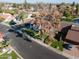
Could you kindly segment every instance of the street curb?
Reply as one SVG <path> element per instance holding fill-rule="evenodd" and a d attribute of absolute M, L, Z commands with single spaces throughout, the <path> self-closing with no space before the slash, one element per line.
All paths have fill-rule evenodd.
<path fill-rule="evenodd" d="M 43 46 L 52 51 L 56 52 L 56 53 L 68 58 L 69 59 L 79 59 L 79 58 L 78 58 L 74 56 L 72 56 L 68 54 L 58 50 L 48 45 L 37 39 L 35 39 L 27 34 L 26 33 L 27 38 L 41 45 L 42 46 Z"/>
<path fill-rule="evenodd" d="M 11 48 L 21 59 L 25 59 L 13 48 L 10 44 L 9 46 Z"/>
<path fill-rule="evenodd" d="M 1 22 L 2 24 L 7 26 L 9 27 L 11 26 L 3 22 Z"/>

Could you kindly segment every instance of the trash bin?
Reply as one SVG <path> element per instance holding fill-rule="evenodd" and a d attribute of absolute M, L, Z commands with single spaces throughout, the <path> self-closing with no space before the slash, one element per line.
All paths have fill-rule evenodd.
<path fill-rule="evenodd" d="M 68 43 L 66 43 L 65 45 L 64 43 L 64 48 L 68 49 L 69 51 L 72 47 L 72 44 Z"/>

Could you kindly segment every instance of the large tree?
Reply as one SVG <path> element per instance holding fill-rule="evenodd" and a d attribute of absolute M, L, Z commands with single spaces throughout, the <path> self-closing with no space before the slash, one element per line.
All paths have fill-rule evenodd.
<path fill-rule="evenodd" d="M 52 4 L 50 2 L 49 7 L 49 13 L 51 13 Z"/>
<path fill-rule="evenodd" d="M 74 1 L 72 4 L 72 6 L 75 6 L 76 5 Z"/>
<path fill-rule="evenodd" d="M 79 15 L 79 4 L 77 4 L 76 7 L 76 14 Z"/>

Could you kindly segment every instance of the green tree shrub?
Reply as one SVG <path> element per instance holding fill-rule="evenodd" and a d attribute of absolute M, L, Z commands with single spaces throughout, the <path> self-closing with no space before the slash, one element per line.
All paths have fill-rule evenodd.
<path fill-rule="evenodd" d="M 62 40 L 58 41 L 56 40 L 52 42 L 51 46 L 61 51 L 63 51 L 63 47 L 64 49 L 63 44 L 64 44 Z"/>

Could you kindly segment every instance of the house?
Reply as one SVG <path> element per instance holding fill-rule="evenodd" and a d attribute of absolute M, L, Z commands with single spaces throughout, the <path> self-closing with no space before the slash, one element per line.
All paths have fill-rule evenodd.
<path fill-rule="evenodd" d="M 75 26 L 72 26 L 70 30 L 69 28 L 69 30 L 66 37 L 67 41 L 68 41 L 75 44 L 79 44 L 79 27 Z"/>
<path fill-rule="evenodd" d="M 4 18 L 4 21 L 2 22 L 10 22 L 12 20 L 18 24 L 23 22 L 22 21 L 17 19 L 16 18 L 16 17 L 8 13 L 1 13 L 0 16 Z"/>
<path fill-rule="evenodd" d="M 13 6 L 13 4 L 6 4 L 2 7 L 3 11 L 4 9 L 7 10 L 11 10 L 15 9 Z"/>
<path fill-rule="evenodd" d="M 15 19 L 16 18 L 12 15 L 8 13 L 0 13 L 0 16 L 4 18 L 4 22 L 7 22 L 8 20 L 8 22 Z"/>
<path fill-rule="evenodd" d="M 61 23 L 61 26 L 59 30 L 61 32 L 63 28 L 64 28 L 65 31 L 67 29 L 67 27 L 71 26 L 67 31 L 66 35 L 64 36 L 65 38 L 64 39 L 66 41 L 73 44 L 79 44 L 79 25 L 76 25 L 76 24 L 73 25 L 72 23 Z M 64 31 L 63 33 L 65 33 Z M 72 25 L 72 26 L 71 25 Z"/>

